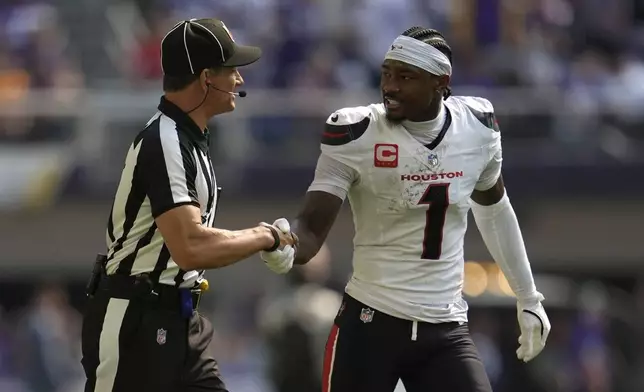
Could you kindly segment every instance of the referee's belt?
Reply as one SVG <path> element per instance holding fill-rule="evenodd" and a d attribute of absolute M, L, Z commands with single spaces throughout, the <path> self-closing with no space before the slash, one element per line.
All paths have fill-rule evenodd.
<path fill-rule="evenodd" d="M 108 295 L 108 297 L 132 300 L 147 300 L 169 309 L 178 311 L 195 310 L 198 308 L 202 293 L 202 289 L 197 289 L 179 288 L 172 286 L 161 284 L 153 284 L 148 275 L 144 274 L 136 276 L 130 276 L 114 274 L 112 275 L 103 276 L 99 285 L 98 291 Z"/>

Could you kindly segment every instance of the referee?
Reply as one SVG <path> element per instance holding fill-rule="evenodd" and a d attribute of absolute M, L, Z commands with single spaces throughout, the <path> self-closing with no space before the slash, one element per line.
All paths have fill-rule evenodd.
<path fill-rule="evenodd" d="M 224 23 L 215 19 L 192 19 L 177 24 L 166 34 L 161 45 L 164 95 L 155 114 L 135 139 L 128 152 L 107 226 L 108 255 L 99 255 L 88 288 L 89 301 L 84 318 L 82 336 L 82 363 L 87 377 L 85 392 L 129 392 L 226 391 L 215 360 L 206 353 L 213 331 L 211 324 L 196 311 L 202 291 L 208 288 L 203 276 L 204 270 L 230 265 L 261 251 L 271 251 L 294 243 L 290 231 L 263 224 L 250 229 L 235 231 L 216 229 L 213 225 L 219 193 L 209 151 L 208 121 L 213 116 L 234 110 L 236 96 L 246 96 L 234 90 L 244 82 L 237 68 L 256 62 L 262 54 L 258 47 L 237 45 Z"/>

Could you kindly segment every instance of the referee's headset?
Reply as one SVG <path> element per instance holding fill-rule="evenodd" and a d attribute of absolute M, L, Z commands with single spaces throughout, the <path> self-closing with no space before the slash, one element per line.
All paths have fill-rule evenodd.
<path fill-rule="evenodd" d="M 246 97 L 247 96 L 247 92 L 243 90 L 242 90 L 238 92 L 232 92 L 223 90 L 216 87 L 212 85 L 208 79 L 209 75 L 208 71 L 206 71 L 206 82 L 205 82 L 207 89 L 205 93 L 204 97 L 200 103 L 196 107 L 185 113 L 188 114 L 201 107 L 207 98 L 209 92 L 211 88 L 218 91 L 242 98 Z"/>

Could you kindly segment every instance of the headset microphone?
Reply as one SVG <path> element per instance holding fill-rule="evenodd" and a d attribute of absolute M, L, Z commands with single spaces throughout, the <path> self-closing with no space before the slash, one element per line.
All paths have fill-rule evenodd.
<path fill-rule="evenodd" d="M 207 83 L 207 85 L 208 87 L 216 90 L 222 92 L 236 96 L 242 98 L 247 96 L 247 92 L 243 90 L 242 90 L 238 92 L 231 92 L 223 90 L 213 86 L 209 83 Z"/>
<path fill-rule="evenodd" d="M 186 113 L 188 114 L 192 112 L 201 106 L 205 101 L 211 88 L 228 94 L 242 98 L 247 96 L 247 92 L 243 90 L 238 92 L 231 92 L 223 90 L 220 89 L 213 86 L 208 82 L 207 81 L 206 85 L 208 88 L 200 104 L 195 107 Z"/>

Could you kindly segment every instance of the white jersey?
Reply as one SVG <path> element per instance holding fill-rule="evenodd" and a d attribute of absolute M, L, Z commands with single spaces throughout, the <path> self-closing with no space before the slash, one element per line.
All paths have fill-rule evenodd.
<path fill-rule="evenodd" d="M 446 99 L 440 115 L 441 123 L 430 144 L 403 126 L 387 121 L 383 104 L 342 109 L 330 115 L 322 138 L 321 153 L 315 178 L 308 191 L 322 191 L 334 194 L 343 199 L 348 194 L 353 214 L 355 230 L 352 276 L 346 288 L 347 293 L 370 307 L 399 318 L 430 322 L 467 321 L 467 305 L 462 296 L 464 265 L 464 240 L 472 191 L 490 189 L 499 178 L 501 167 L 501 140 L 491 103 L 483 98 L 457 96 Z"/>

